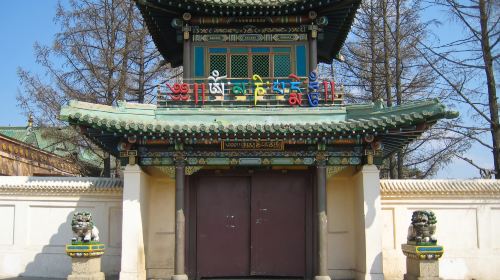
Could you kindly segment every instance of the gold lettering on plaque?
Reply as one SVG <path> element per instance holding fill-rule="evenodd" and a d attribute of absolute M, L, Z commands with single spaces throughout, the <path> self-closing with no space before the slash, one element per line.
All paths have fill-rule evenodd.
<path fill-rule="evenodd" d="M 224 140 L 221 144 L 221 150 L 229 151 L 246 150 L 257 150 L 276 151 L 280 151 L 284 150 L 284 141 L 253 141 L 231 142 L 224 142 Z"/>

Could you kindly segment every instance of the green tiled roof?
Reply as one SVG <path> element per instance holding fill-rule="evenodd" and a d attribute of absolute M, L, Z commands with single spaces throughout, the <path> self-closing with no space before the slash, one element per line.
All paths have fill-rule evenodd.
<path fill-rule="evenodd" d="M 393 128 L 417 123 L 433 121 L 441 118 L 457 116 L 455 112 L 448 111 L 445 107 L 436 100 L 429 100 L 390 108 L 382 107 L 377 108 L 375 104 L 365 105 L 350 105 L 343 107 L 295 108 L 190 108 L 158 108 L 154 105 L 127 103 L 123 102 L 116 107 L 74 101 L 61 110 L 60 118 L 74 124 L 123 133 L 129 132 L 174 133 L 241 132 L 289 132 L 293 131 L 306 132 L 335 132 Z"/>
<path fill-rule="evenodd" d="M 2 135 L 32 146 L 41 150 L 48 152 L 53 153 L 60 156 L 66 156 L 68 147 L 66 147 L 67 143 L 61 142 L 51 137 L 47 137 L 47 135 L 52 130 L 57 128 L 48 128 L 26 127 L 0 127 L 0 135 Z"/>
<path fill-rule="evenodd" d="M 92 151 L 83 151 L 79 152 L 77 147 L 69 142 L 58 138 L 56 135 L 70 135 L 75 133 L 73 129 L 67 128 L 43 127 L 12 127 L 9 126 L 5 127 L 0 127 L 0 135 L 13 139 L 22 143 L 27 144 L 37 149 L 63 157 L 67 157 L 77 151 L 80 159 L 93 165 L 96 166 L 100 165 L 100 159 Z"/>
<path fill-rule="evenodd" d="M 211 135 L 235 135 L 240 139 L 264 135 L 271 135 L 275 138 L 293 138 L 296 134 L 305 137 L 317 138 L 336 135 L 347 135 L 373 133 L 388 141 L 384 145 L 390 146 L 395 143 L 388 151 L 400 147 L 415 138 L 423 132 L 422 128 L 416 128 L 421 124 L 432 124 L 442 118 L 454 118 L 459 114 L 449 110 L 437 100 L 426 100 L 388 108 L 381 104 L 357 105 L 350 105 L 339 107 L 291 108 L 212 108 L 208 107 L 200 108 L 158 108 L 154 105 L 128 103 L 124 102 L 115 107 L 75 101 L 62 108 L 60 118 L 72 124 L 92 129 L 96 132 L 91 137 L 111 152 L 119 141 L 126 135 L 141 135 L 155 137 L 167 137 L 182 138 L 201 137 Z M 390 132 L 412 126 L 411 131 L 416 132 L 401 135 Z"/>

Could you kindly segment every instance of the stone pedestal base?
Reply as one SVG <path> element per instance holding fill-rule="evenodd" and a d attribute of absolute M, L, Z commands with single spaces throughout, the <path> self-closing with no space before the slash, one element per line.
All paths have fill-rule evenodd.
<path fill-rule="evenodd" d="M 403 244 L 402 246 L 403 252 L 406 256 L 406 272 L 407 272 L 404 276 L 404 280 L 443 280 L 439 276 L 439 263 L 438 259 L 442 256 L 443 252 L 443 247 L 438 245 L 432 246 L 422 246 Z"/>
<path fill-rule="evenodd" d="M 331 280 L 330 276 L 315 276 L 314 280 Z"/>
<path fill-rule="evenodd" d="M 172 275 L 172 278 L 170 279 L 175 280 L 188 280 L 188 276 L 185 274 L 181 274 L 177 275 Z"/>
<path fill-rule="evenodd" d="M 76 257 L 72 259 L 72 274 L 68 276 L 67 280 L 104 280 L 105 278 L 104 274 L 101 270 L 101 257 Z"/>
<path fill-rule="evenodd" d="M 406 261 L 406 268 L 407 272 L 404 276 L 404 280 L 440 280 L 443 279 L 439 277 L 439 264 L 438 260 L 421 260 L 417 259 L 407 258 Z"/>

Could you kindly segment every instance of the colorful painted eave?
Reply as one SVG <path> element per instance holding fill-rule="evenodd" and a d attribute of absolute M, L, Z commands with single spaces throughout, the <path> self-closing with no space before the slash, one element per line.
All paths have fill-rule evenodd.
<path fill-rule="evenodd" d="M 94 128 L 110 132 L 133 133 L 186 133 L 190 134 L 209 133 L 276 133 L 297 132 L 306 133 L 329 132 L 354 132 L 366 130 L 372 130 L 377 131 L 417 124 L 434 122 L 442 118 L 454 118 L 459 114 L 449 110 L 437 100 L 428 100 L 387 108 L 380 104 L 358 105 L 349 105 L 341 107 L 293 108 L 188 108 L 158 108 L 154 105 L 121 102 L 116 106 L 109 106 L 73 101 L 69 105 L 62 108 L 60 116 L 61 120 L 68 121 L 70 124 Z"/>

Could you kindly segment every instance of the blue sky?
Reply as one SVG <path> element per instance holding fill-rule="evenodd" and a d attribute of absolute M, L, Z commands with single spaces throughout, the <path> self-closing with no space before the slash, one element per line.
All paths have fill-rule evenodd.
<path fill-rule="evenodd" d="M 17 104 L 16 96 L 21 87 L 16 73 L 18 66 L 32 72 L 43 74 L 42 69 L 35 62 L 35 58 L 33 54 L 33 43 L 38 42 L 45 45 L 50 45 L 54 35 L 60 30 L 53 20 L 56 10 L 57 0 L 26 0 L 24 1 L 1 1 L 0 18 L 0 36 L 2 40 L 0 46 L 0 78 L 2 102 L 0 102 L 0 126 L 21 126 L 26 124 L 26 120 Z M 438 174 L 437 178 L 467 178 L 478 177 L 478 171 L 462 160 L 456 160 Z M 447 15 L 437 9 L 430 9 L 424 18 L 438 18 L 445 24 L 433 31 L 445 41 L 453 39 L 451 34 L 460 34 L 461 30 L 449 20 Z M 474 147 L 466 156 L 474 160 L 482 166 L 492 166 L 491 153 L 478 147 Z"/>
<path fill-rule="evenodd" d="M 43 44 L 50 44 L 54 34 L 59 30 L 53 20 L 56 10 L 57 0 L 31 0 L 29 1 L 1 1 L 0 16 L 0 38 L 2 38 L 0 46 L 0 83 L 2 86 L 0 90 L 2 100 L 0 103 L 0 126 L 11 125 L 23 125 L 27 122 L 17 105 L 16 96 L 19 88 L 19 80 L 16 73 L 18 67 L 22 67 L 33 72 L 41 72 L 42 69 L 35 64 L 35 58 L 33 54 L 33 44 L 37 41 Z"/>

